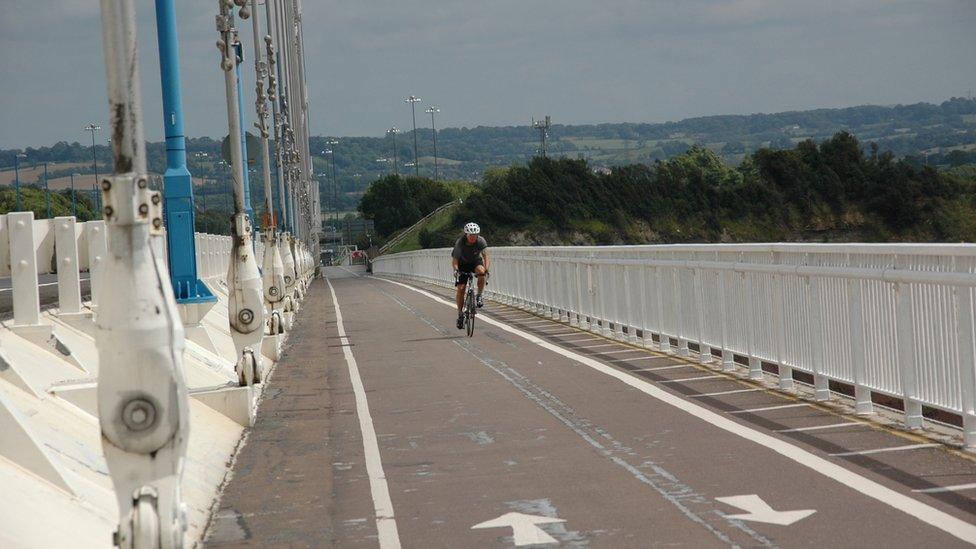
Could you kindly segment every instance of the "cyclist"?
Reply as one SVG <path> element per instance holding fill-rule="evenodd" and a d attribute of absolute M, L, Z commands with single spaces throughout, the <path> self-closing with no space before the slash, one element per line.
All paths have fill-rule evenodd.
<path fill-rule="evenodd" d="M 476 303 L 479 308 L 484 306 L 482 294 L 485 284 L 485 278 L 490 266 L 490 259 L 487 250 L 488 245 L 485 239 L 480 236 L 480 228 L 475 222 L 465 224 L 464 233 L 456 242 L 452 254 L 452 265 L 454 270 L 456 290 L 456 299 L 458 311 L 457 328 L 464 329 L 464 317 L 463 308 L 467 282 L 468 278 L 460 275 L 473 272 L 477 277 L 477 292 Z"/>

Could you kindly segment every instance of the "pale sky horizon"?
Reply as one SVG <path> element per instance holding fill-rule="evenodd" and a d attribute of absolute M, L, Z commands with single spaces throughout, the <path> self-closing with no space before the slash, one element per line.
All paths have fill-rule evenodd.
<path fill-rule="evenodd" d="M 527 125 L 533 116 L 552 115 L 554 123 L 663 122 L 697 116 L 942 101 L 971 93 L 976 84 L 976 2 L 969 0 L 779 0 L 609 0 L 601 3 L 584 0 L 377 0 L 362 2 L 304 0 L 304 26 L 312 135 L 379 136 L 389 127 L 411 128 L 410 108 L 402 100 L 410 94 L 419 95 L 418 126 L 429 126 L 423 111 L 430 103 L 441 107 L 437 127 Z M 7 0 L 0 21 L 0 96 L 0 148 L 38 147 L 62 141 L 89 142 L 83 126 L 92 121 L 106 126 L 107 114 L 98 2 L 91 0 Z M 227 133 L 222 80 L 214 45 L 216 2 L 176 0 L 180 28 L 183 87 L 187 135 L 218 137 Z M 146 140 L 162 141 L 160 94 L 153 3 L 138 1 L 141 71 Z M 253 94 L 254 70 L 249 58 L 245 70 L 245 92 Z M 240 25 L 247 52 L 251 50 L 250 21 Z"/>

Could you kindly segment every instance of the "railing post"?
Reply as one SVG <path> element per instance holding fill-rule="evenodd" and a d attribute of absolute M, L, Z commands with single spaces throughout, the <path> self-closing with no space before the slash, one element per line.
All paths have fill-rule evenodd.
<path fill-rule="evenodd" d="M 10 257 L 12 296 L 15 326 L 34 326 L 40 324 L 39 295 L 36 253 L 37 249 L 34 233 L 34 213 L 30 212 L 12 212 L 7 214 Z"/>
<path fill-rule="evenodd" d="M 663 304 L 663 284 L 661 271 L 662 267 L 653 267 L 654 273 L 655 287 L 657 303 L 658 329 L 659 339 L 658 350 L 670 354 L 672 353 L 671 345 L 669 336 L 665 332 L 665 312 Z"/>
<path fill-rule="evenodd" d="M 958 359 L 960 388 L 959 393 L 961 409 L 964 445 L 969 448 L 976 448 L 976 338 L 974 334 L 973 289 L 969 286 L 956 286 L 954 290 L 955 315 L 958 341 Z"/>
<path fill-rule="evenodd" d="M 866 384 L 867 379 L 865 359 L 864 332 L 864 310 L 862 289 L 860 280 L 847 280 L 847 286 L 848 318 L 851 341 L 850 355 L 851 359 L 851 366 L 854 371 L 854 404 L 856 413 L 864 415 L 874 413 L 874 405 L 871 401 L 871 390 Z"/>
<path fill-rule="evenodd" d="M 701 278 L 704 274 L 701 270 L 696 268 L 692 270 L 693 276 L 694 308 L 696 320 L 697 336 L 697 341 L 699 348 L 699 362 L 703 364 L 711 361 L 711 351 L 706 346 L 704 339 L 704 325 L 705 313 L 703 305 L 703 284 Z"/>
<path fill-rule="evenodd" d="M 914 361 L 914 337 L 911 286 L 905 283 L 898 283 L 896 289 L 897 303 L 896 307 L 897 345 L 898 366 L 902 387 L 906 426 L 911 429 L 921 428 L 923 420 L 921 403 L 917 399 L 917 382 L 916 369 Z"/>
<path fill-rule="evenodd" d="M 610 265 L 604 263 L 596 264 L 596 278 L 597 298 L 600 303 L 601 311 L 601 333 L 606 337 L 612 337 L 613 333 L 610 327 L 610 310 L 614 296 L 611 282 L 603 271 L 611 269 Z"/>
<path fill-rule="evenodd" d="M 639 268 L 639 281 L 641 293 L 641 339 L 642 337 L 641 345 L 646 348 L 653 348 L 654 345 L 650 327 L 651 322 L 650 317 L 648 282 L 649 284 L 648 267 L 642 263 Z"/>
<path fill-rule="evenodd" d="M 756 300 L 754 289 L 753 276 L 749 273 L 742 271 L 742 275 L 745 281 L 747 290 L 746 295 L 748 305 L 747 334 L 747 350 L 749 366 L 749 379 L 755 380 L 759 380 L 763 379 L 763 371 L 761 365 L 761 360 L 756 356 L 755 347 L 755 323 L 757 315 L 756 306 Z"/>
<path fill-rule="evenodd" d="M 731 371 L 735 369 L 733 353 L 729 348 L 729 338 L 728 333 L 731 320 L 731 315 L 729 315 L 728 298 L 726 288 L 726 275 L 724 270 L 717 271 L 719 294 L 721 305 L 721 337 L 722 369 L 725 371 Z"/>
<path fill-rule="evenodd" d="M 784 287 L 783 275 L 775 273 L 774 278 L 773 313 L 774 333 L 776 349 L 776 359 L 778 364 L 779 376 L 779 389 L 785 391 L 792 391 L 795 387 L 792 372 L 792 368 L 786 364 L 785 356 L 786 354 L 785 332 Z"/>
<path fill-rule="evenodd" d="M 675 297 L 675 309 L 677 348 L 677 356 L 686 357 L 690 355 L 687 337 L 685 333 L 684 310 L 684 303 L 682 289 L 681 271 L 677 269 L 673 269 L 671 278 L 672 284 L 672 293 Z"/>
<path fill-rule="evenodd" d="M 85 226 L 88 246 L 90 301 L 92 310 L 97 311 L 101 295 L 100 291 L 105 267 L 105 260 L 107 253 L 107 240 L 104 220 L 86 221 Z"/>
<path fill-rule="evenodd" d="M 78 243 L 74 217 L 56 217 L 54 221 L 57 262 L 57 271 L 59 302 L 59 309 L 61 314 L 81 314 L 81 298 Z"/>
<path fill-rule="evenodd" d="M 806 281 L 807 295 L 806 303 L 809 319 L 810 340 L 809 341 L 815 392 L 815 399 L 819 401 L 826 401 L 830 399 L 829 380 L 823 373 L 824 367 L 824 346 L 822 302 L 822 283 L 820 279 L 815 277 L 807 277 Z M 870 406 L 870 397 L 867 402 Z"/>

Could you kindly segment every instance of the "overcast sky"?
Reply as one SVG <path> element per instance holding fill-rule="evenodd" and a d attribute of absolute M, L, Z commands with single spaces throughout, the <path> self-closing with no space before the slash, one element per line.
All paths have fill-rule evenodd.
<path fill-rule="evenodd" d="M 410 127 L 410 109 L 402 100 L 412 93 L 441 108 L 438 127 L 527 124 L 532 116 L 552 115 L 555 123 L 658 122 L 711 114 L 738 114 L 860 105 L 941 101 L 976 88 L 976 6 L 975 0 L 339 0 L 304 0 L 304 23 L 313 134 L 380 135 L 389 126 Z M 48 145 L 59 140 L 86 141 L 82 127 L 92 120 L 104 126 L 108 116 L 97 0 L 1 0 L 0 23 L 0 148 Z M 226 135 L 226 118 L 214 27 L 217 1 L 177 0 L 187 135 Z M 161 141 L 161 106 L 152 1 L 138 0 L 146 138 Z M 254 67 L 247 65 L 245 88 L 252 94 Z M 248 53 L 252 45 L 249 25 L 244 34 Z M 430 124 L 425 114 L 417 123 Z"/>

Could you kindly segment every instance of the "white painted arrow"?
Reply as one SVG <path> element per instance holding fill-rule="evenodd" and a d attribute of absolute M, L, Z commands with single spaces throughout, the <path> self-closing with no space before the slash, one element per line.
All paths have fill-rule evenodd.
<path fill-rule="evenodd" d="M 726 515 L 727 518 L 766 523 L 787 526 L 814 514 L 816 510 L 777 511 L 772 508 L 757 495 L 745 495 L 715 498 L 718 501 L 746 511 L 746 513 L 734 515 Z"/>
<path fill-rule="evenodd" d="M 539 524 L 562 523 L 566 520 L 550 517 L 529 515 L 515 512 L 509 512 L 495 519 L 474 525 L 471 529 L 482 529 L 508 527 L 512 528 L 515 546 L 520 546 L 536 544 L 550 544 L 559 542 L 537 526 Z"/>

